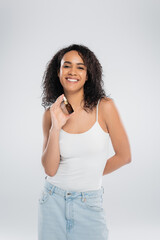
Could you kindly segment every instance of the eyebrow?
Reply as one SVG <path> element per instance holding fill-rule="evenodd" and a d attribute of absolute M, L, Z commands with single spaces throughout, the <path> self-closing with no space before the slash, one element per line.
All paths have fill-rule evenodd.
<path fill-rule="evenodd" d="M 81 63 L 77 63 L 77 65 L 84 65 L 85 67 L 85 64 Z M 63 62 L 65 63 L 72 64 L 70 63 L 72 62 L 68 61 Z"/>

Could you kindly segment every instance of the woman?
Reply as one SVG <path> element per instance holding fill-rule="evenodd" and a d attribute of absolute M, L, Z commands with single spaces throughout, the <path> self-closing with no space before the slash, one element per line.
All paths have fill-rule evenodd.
<path fill-rule="evenodd" d="M 111 172 L 130 162 L 131 158 L 130 148 L 128 139 L 117 109 L 112 99 L 106 96 L 103 89 L 102 68 L 94 53 L 85 46 L 73 44 L 58 51 L 51 60 L 48 65 L 44 75 L 43 88 L 43 101 L 42 106 L 46 107 L 43 117 L 43 130 L 44 138 L 42 156 L 42 164 L 46 174 L 45 181 L 41 197 L 39 198 L 38 237 L 39 240 L 63 240 L 67 239 L 72 240 L 80 240 L 84 239 L 91 240 L 108 240 L 108 231 L 105 212 L 103 206 L 103 197 L 104 189 L 102 185 L 102 176 Z M 64 95 L 75 111 L 70 114 L 65 114 L 61 107 Z M 109 137 L 110 137 L 115 151 L 115 155 L 107 159 Z"/>

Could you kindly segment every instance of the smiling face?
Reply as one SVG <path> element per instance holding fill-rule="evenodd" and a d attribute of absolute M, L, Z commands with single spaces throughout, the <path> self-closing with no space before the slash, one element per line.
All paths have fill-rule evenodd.
<path fill-rule="evenodd" d="M 83 87 L 87 79 L 87 68 L 84 64 L 83 60 L 80 56 L 77 51 L 73 50 L 71 51 L 70 51 L 65 54 L 64 55 L 61 61 L 61 64 L 60 69 L 58 73 L 58 76 L 60 80 L 60 82 L 64 90 L 64 92 L 67 91 L 83 90 Z"/>

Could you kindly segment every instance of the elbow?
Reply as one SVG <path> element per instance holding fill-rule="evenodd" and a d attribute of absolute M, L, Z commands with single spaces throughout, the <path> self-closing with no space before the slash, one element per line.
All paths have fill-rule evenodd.
<path fill-rule="evenodd" d="M 44 169 L 45 174 L 51 177 L 54 177 L 56 173 L 56 171 L 55 170 L 51 170 L 51 168 L 46 166 L 46 163 L 45 165 L 42 157 L 41 161 Z"/>
<path fill-rule="evenodd" d="M 131 163 L 132 159 L 130 155 L 128 158 L 127 156 L 125 163 L 126 161 L 126 165 L 127 164 Z"/>
<path fill-rule="evenodd" d="M 46 174 L 50 177 L 54 177 L 55 174 Z"/>
<path fill-rule="evenodd" d="M 51 171 L 49 171 L 45 169 L 45 173 L 50 177 L 54 177 L 56 173 Z"/>
<path fill-rule="evenodd" d="M 121 161 L 122 165 L 129 164 L 131 161 L 131 156 L 129 156 L 119 155 L 119 157 Z"/>

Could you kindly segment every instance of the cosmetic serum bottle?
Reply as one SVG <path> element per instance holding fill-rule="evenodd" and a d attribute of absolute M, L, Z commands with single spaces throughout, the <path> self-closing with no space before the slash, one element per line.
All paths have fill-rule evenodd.
<path fill-rule="evenodd" d="M 68 113 L 71 114 L 73 111 L 74 113 L 74 111 L 71 105 L 68 101 L 64 95 L 63 99 L 64 105 L 65 103 L 65 108 L 66 108 Z"/>

